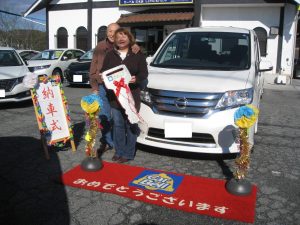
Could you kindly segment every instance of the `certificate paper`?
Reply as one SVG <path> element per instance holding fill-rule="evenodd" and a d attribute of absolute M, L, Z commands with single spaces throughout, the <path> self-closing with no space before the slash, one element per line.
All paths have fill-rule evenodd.
<path fill-rule="evenodd" d="M 131 93 L 130 89 L 128 85 L 129 81 L 131 80 L 131 76 L 126 66 L 125 65 L 121 65 L 119 66 L 118 66 L 103 72 L 103 79 L 106 87 L 109 89 L 113 90 L 119 102 L 124 109 L 129 121 L 133 124 L 137 123 L 142 119 L 136 110 L 134 100 Z"/>

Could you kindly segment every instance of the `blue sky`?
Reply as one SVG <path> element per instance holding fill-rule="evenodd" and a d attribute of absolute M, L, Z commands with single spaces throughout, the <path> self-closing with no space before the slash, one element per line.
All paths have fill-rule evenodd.
<path fill-rule="evenodd" d="M 37 0 L 0 0 L 0 9 L 6 11 L 18 14 L 22 14 L 28 10 L 28 8 Z M 41 10 L 39 11 L 29 15 L 28 17 L 32 18 L 36 18 L 38 22 L 46 23 L 46 19 L 45 10 Z M 40 29 L 42 29 L 41 27 Z"/>

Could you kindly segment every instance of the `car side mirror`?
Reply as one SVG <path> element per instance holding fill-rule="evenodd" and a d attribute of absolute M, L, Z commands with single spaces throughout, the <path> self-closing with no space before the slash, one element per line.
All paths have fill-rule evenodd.
<path fill-rule="evenodd" d="M 273 67 L 271 62 L 266 60 L 261 60 L 259 64 L 259 72 L 262 72 L 269 71 L 273 70 Z"/>
<path fill-rule="evenodd" d="M 26 60 L 24 60 L 25 65 L 28 66 L 28 61 Z"/>
<path fill-rule="evenodd" d="M 150 65 L 151 61 L 152 63 L 153 57 L 154 56 L 150 56 L 146 58 L 147 65 Z"/>
<path fill-rule="evenodd" d="M 67 56 L 63 56 L 61 60 L 63 61 L 67 61 L 68 59 L 68 57 Z"/>

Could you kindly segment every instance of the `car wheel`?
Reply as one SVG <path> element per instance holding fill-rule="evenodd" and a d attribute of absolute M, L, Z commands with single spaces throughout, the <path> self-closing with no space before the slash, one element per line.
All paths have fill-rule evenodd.
<path fill-rule="evenodd" d="M 63 74 L 62 76 L 62 71 L 59 69 L 54 69 L 52 73 L 52 75 L 59 75 L 61 79 L 61 83 L 63 83 L 64 79 Z"/>

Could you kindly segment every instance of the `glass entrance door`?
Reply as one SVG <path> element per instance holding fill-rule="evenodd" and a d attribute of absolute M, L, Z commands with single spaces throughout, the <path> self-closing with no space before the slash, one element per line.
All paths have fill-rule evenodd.
<path fill-rule="evenodd" d="M 134 34 L 137 44 L 141 47 L 141 51 L 147 56 L 153 55 L 163 41 L 163 27 L 134 27 L 136 28 L 132 28 L 132 33 Z"/>

